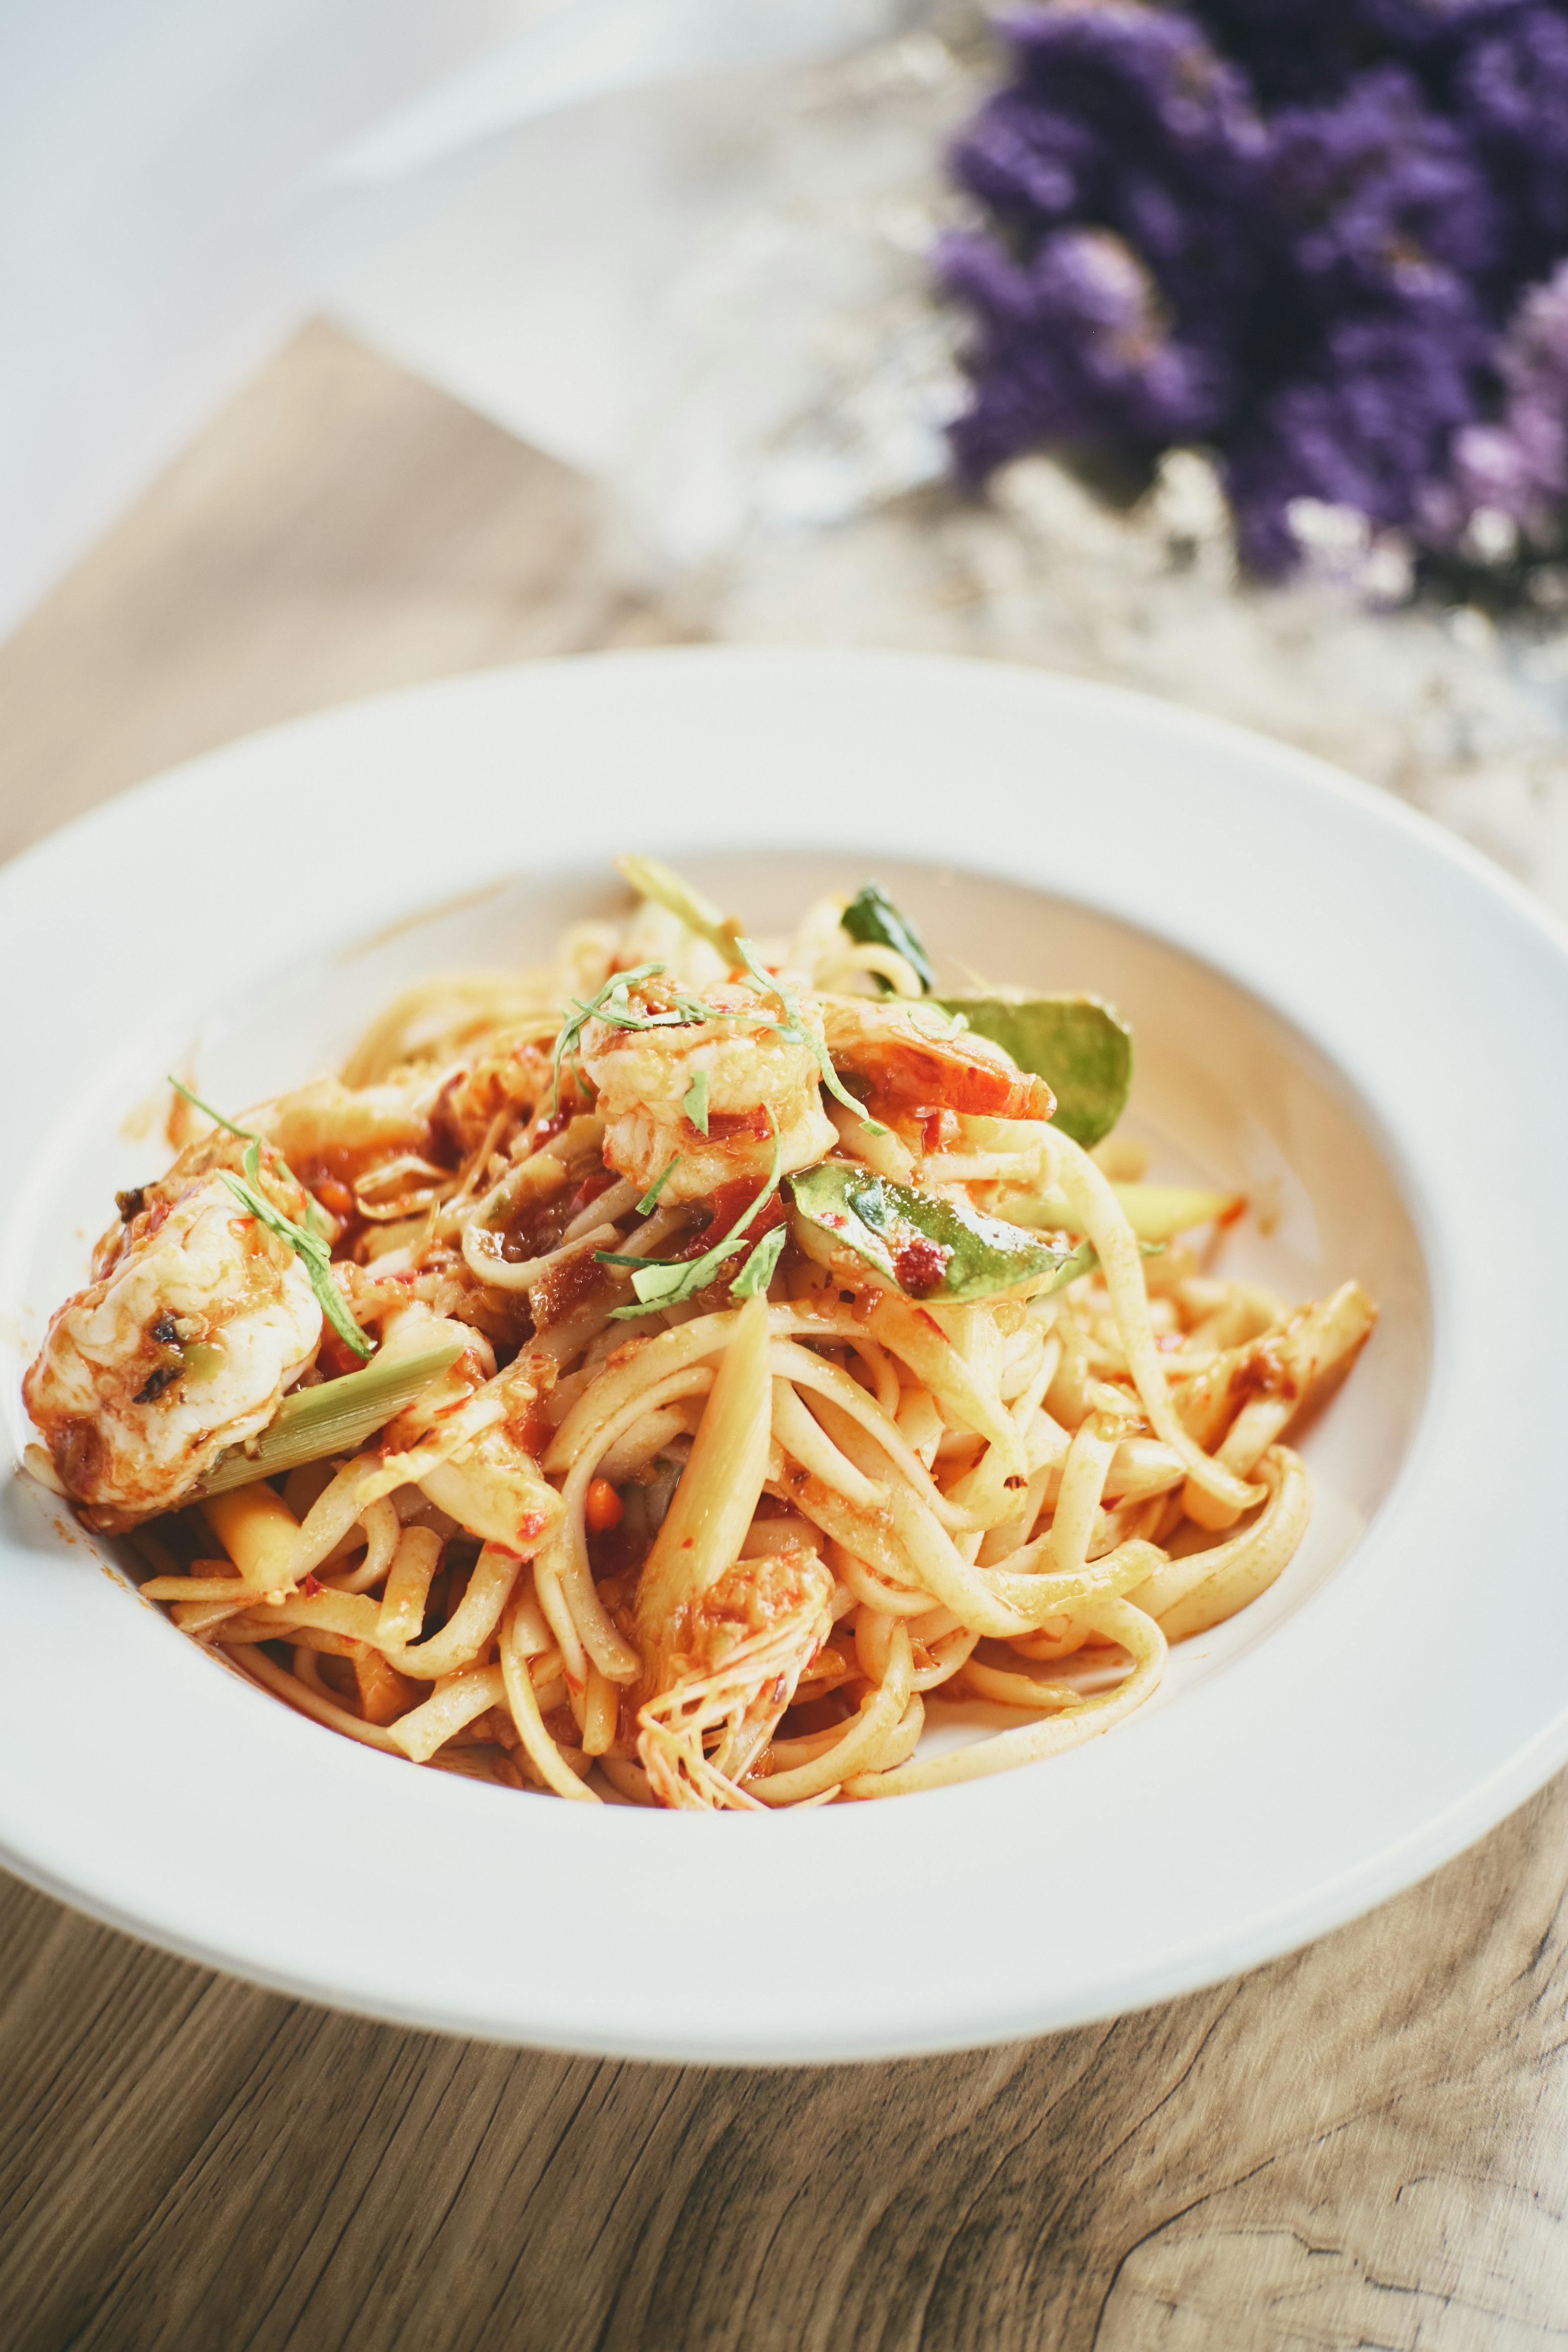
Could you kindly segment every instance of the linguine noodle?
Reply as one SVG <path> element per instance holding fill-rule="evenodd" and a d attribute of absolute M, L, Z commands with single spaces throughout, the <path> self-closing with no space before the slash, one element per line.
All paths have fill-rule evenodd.
<path fill-rule="evenodd" d="M 1091 999 L 938 998 L 919 938 L 874 887 L 809 908 L 794 940 L 763 951 L 665 869 L 625 860 L 643 901 L 626 923 L 575 926 L 547 969 L 443 976 L 405 992 L 374 1023 L 342 1071 L 231 1120 L 178 1089 L 169 1173 L 131 1195 L 26 1379 L 34 1467 L 93 1528 L 129 1538 L 146 1596 L 191 1638 L 319 1725 L 406 1760 L 575 1801 L 752 1811 L 896 1796 L 1040 1760 L 1115 1727 L 1158 1686 L 1169 1645 L 1211 1629 L 1266 1591 L 1300 1547 L 1312 1504 L 1292 1424 L 1355 1358 L 1375 1312 L 1354 1282 L 1301 1306 L 1213 1271 L 1234 1198 L 1147 1184 L 1140 1152 L 1108 1132 L 1126 1089 L 1126 1033 Z M 921 1743 L 944 1717 L 970 1744 Z"/>

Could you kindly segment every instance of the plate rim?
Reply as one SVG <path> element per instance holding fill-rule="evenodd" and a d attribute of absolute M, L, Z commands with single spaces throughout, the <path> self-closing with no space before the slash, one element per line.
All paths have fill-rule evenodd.
<path fill-rule="evenodd" d="M 1155 736 L 1209 745 L 1302 783 L 1344 808 L 1424 845 L 1553 951 L 1568 978 L 1568 933 L 1549 910 L 1482 854 L 1377 788 L 1251 730 L 1127 689 L 1045 671 L 936 656 L 837 650 L 703 647 L 641 648 L 476 672 L 360 698 L 218 747 L 84 812 L 0 868 L 0 911 L 18 888 L 44 893 L 66 886 L 81 847 L 108 846 L 119 827 L 169 813 L 183 795 L 212 786 L 243 789 L 245 761 L 289 759 L 301 737 L 319 745 L 417 706 L 448 709 L 459 700 L 549 693 L 549 680 L 592 672 L 779 677 L 813 670 L 820 677 L 962 676 L 982 694 L 1021 688 L 1047 702 L 1131 720 Z M 937 2031 L 839 2047 L 824 2032 L 708 2048 L 681 2034 L 607 2032 L 590 2043 L 541 2022 L 480 2016 L 440 2004 L 425 2008 L 273 1964 L 140 1914 L 58 1874 L 0 1827 L 0 1860 L 74 1908 L 195 1959 L 320 2002 L 437 2030 L 564 2050 L 591 2049 L 623 2056 L 771 2064 L 911 2054 L 1005 2040 L 1165 2000 L 1302 1945 L 1429 1874 L 1501 1821 L 1568 1759 L 1568 1710 L 1536 1730 L 1496 1771 L 1338 1881 L 1258 1913 L 1248 1933 L 1234 1924 L 1223 1962 L 1201 1949 L 1168 1955 L 1163 1968 L 1114 1997 L 1043 2018 L 1000 2018 L 976 2030 Z M 1170 942 L 1205 961 L 1300 1026 L 1300 1015 L 1223 956 L 1175 938 Z M 1408 1481 L 1436 1423 L 1439 1402 L 1435 1378 L 1387 1505 Z M 1397 1164 L 1422 1245 L 1428 1242 L 1417 1171 Z M 1074 901 L 1146 930 L 1113 897 L 1071 890 Z M 1342 1069 L 1331 1048 L 1309 1026 L 1307 1035 Z M 1384 1132 L 1379 1142 L 1398 1151 L 1400 1137 Z M 0 1570 L 11 1540 L 0 1532 Z"/>

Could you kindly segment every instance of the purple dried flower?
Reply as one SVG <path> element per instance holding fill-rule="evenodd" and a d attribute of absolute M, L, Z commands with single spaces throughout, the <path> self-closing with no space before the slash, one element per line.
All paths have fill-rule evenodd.
<path fill-rule="evenodd" d="M 1244 66 L 1258 96 L 1269 104 L 1332 95 L 1371 61 L 1384 56 L 1417 65 L 1426 76 L 1439 79 L 1453 52 L 1470 36 L 1516 11 L 1524 0 L 1197 0 L 1193 12 L 1224 52 Z"/>
<path fill-rule="evenodd" d="M 1255 268 L 1247 237 L 1237 233 L 1255 197 L 1267 142 L 1241 76 L 1219 59 L 1190 19 L 1123 0 L 1104 0 L 1104 5 L 1061 5 L 1004 20 L 1017 62 L 1018 81 L 983 109 L 953 152 L 954 173 L 1027 245 L 1041 233 L 1071 221 L 1110 228 L 1134 245 L 1152 267 L 1167 299 L 1186 313 L 1232 307 Z"/>
<path fill-rule="evenodd" d="M 1378 35 L 1391 47 L 1413 54 L 1442 47 L 1454 38 L 1517 11 L 1522 0 L 1361 0 L 1357 14 L 1367 33 Z"/>
<path fill-rule="evenodd" d="M 1485 341 L 1473 325 L 1468 340 L 1451 333 L 1453 321 L 1396 315 L 1343 320 L 1331 329 L 1315 372 L 1283 386 L 1265 403 L 1257 424 L 1240 436 L 1227 473 L 1243 551 L 1255 569 L 1267 574 L 1289 569 L 1299 551 L 1289 524 L 1289 508 L 1298 498 L 1352 508 L 1378 525 L 1408 525 L 1417 517 L 1422 486 L 1438 470 L 1455 428 L 1475 414 L 1474 371 Z"/>
<path fill-rule="evenodd" d="M 1005 459 L 1044 440 L 1157 446 L 1210 429 L 1226 406 L 1222 372 L 1211 354 L 1170 334 L 1147 271 L 1121 241 L 1108 231 L 1070 229 L 1050 235 L 1027 262 L 1015 262 L 983 237 L 952 237 L 944 246 L 941 260 L 948 287 L 969 300 L 980 321 L 981 340 L 975 358 L 981 390 L 973 405 L 953 429 L 960 470 L 978 481 Z"/>
<path fill-rule="evenodd" d="M 1055 4 L 1001 17 L 998 28 L 1012 47 L 1022 88 L 1059 107 L 1097 116 L 1111 132 L 1154 132 L 1173 148 L 1208 152 L 1218 146 L 1256 152 L 1261 132 L 1245 75 L 1217 54 L 1192 17 L 1173 10 L 1152 9 L 1142 0 L 1055 0 Z"/>
<path fill-rule="evenodd" d="M 953 152 L 956 174 L 995 217 L 997 235 L 950 240 L 942 256 L 947 283 L 974 314 L 973 404 L 952 436 L 962 472 L 973 480 L 1032 445 L 1099 442 L 1143 458 L 1177 439 L 1206 436 L 1226 468 L 1245 551 L 1259 571 L 1286 570 L 1300 552 L 1289 518 L 1297 499 L 1344 507 L 1438 549 L 1457 546 L 1482 507 L 1540 536 L 1568 500 L 1568 266 L 1518 309 L 1520 289 L 1568 251 L 1568 0 L 1197 0 L 1190 11 L 1133 0 L 1050 0 L 1005 22 L 1015 78 L 980 113 Z"/>
<path fill-rule="evenodd" d="M 1193 12 L 1223 52 L 1241 63 L 1255 90 L 1266 100 L 1305 100 L 1331 93 L 1365 56 L 1365 43 L 1357 0 L 1199 0 Z"/>
<path fill-rule="evenodd" d="M 1504 412 L 1497 423 L 1464 425 L 1453 437 L 1450 482 L 1431 501 L 1436 536 L 1458 539 L 1477 511 L 1500 512 L 1533 538 L 1549 536 L 1554 511 L 1568 496 L 1568 263 L 1563 263 L 1547 283 L 1529 291 L 1502 345 L 1498 363 L 1504 388 Z"/>
<path fill-rule="evenodd" d="M 1516 224 L 1515 272 L 1536 274 L 1560 251 L 1568 228 L 1568 19 L 1558 8 L 1540 5 L 1520 10 L 1474 41 L 1455 68 L 1454 95 L 1459 121 L 1489 160 L 1500 186 L 1512 201 Z"/>
<path fill-rule="evenodd" d="M 1270 183 L 1289 258 L 1315 303 L 1336 308 L 1364 298 L 1398 306 L 1448 303 L 1465 280 L 1484 277 L 1500 255 L 1505 229 L 1500 205 L 1476 158 L 1454 126 L 1431 111 L 1414 76 L 1403 66 L 1386 65 L 1359 75 L 1331 103 L 1281 109 L 1272 125 Z"/>
<path fill-rule="evenodd" d="M 1100 201 L 1111 171 L 1105 140 L 1086 121 L 1039 103 L 1026 90 L 1006 89 L 985 104 L 953 150 L 955 175 L 970 191 L 1000 215 L 1026 226 L 1051 226 Z"/>

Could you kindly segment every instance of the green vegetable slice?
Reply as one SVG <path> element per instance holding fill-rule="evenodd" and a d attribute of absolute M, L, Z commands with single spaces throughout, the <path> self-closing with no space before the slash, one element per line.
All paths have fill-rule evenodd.
<path fill-rule="evenodd" d="M 233 1448 L 209 1473 L 197 1490 L 203 1496 L 216 1495 L 340 1453 L 353 1453 L 459 1358 L 465 1343 L 455 1338 L 419 1351 L 379 1360 L 362 1370 L 297 1391 L 283 1400 L 270 1425 L 247 1448 Z"/>
<path fill-rule="evenodd" d="M 887 897 L 874 880 L 868 880 L 840 917 L 841 927 L 857 943 L 884 945 L 902 956 L 918 977 L 922 990 L 928 993 L 935 988 L 935 972 L 920 934 Z M 885 992 L 891 986 L 885 979 L 880 982 Z"/>
<path fill-rule="evenodd" d="M 795 1212 L 794 1232 L 801 1246 L 820 1263 L 830 1263 L 834 1248 L 848 1248 L 887 1285 L 915 1299 L 964 1304 L 1026 1286 L 1036 1294 L 1054 1288 L 1084 1270 L 1079 1253 L 1060 1250 L 1019 1228 L 983 1215 L 967 1205 L 882 1178 L 858 1165 L 835 1159 L 785 1180 Z"/>
<path fill-rule="evenodd" d="M 1134 1234 L 1145 1248 L 1163 1246 L 1176 1236 L 1216 1221 L 1226 1222 L 1240 1214 L 1246 1204 L 1245 1195 L 1202 1188 L 1113 1181 L 1111 1188 Z M 1059 1193 L 1005 1192 L 996 1204 L 999 1213 L 1007 1221 L 1036 1230 L 1063 1231 L 1075 1234 L 1082 1231 L 1081 1221 Z"/>
<path fill-rule="evenodd" d="M 1110 1005 L 1094 996 L 1065 994 L 1027 998 L 1015 1003 L 997 997 L 933 998 L 949 1013 L 963 1018 L 973 1032 L 1002 1046 L 1022 1070 L 1045 1078 L 1058 1099 L 1054 1123 L 1084 1149 L 1090 1149 L 1112 1130 L 1125 1108 L 1132 1073 L 1132 1032 Z"/>

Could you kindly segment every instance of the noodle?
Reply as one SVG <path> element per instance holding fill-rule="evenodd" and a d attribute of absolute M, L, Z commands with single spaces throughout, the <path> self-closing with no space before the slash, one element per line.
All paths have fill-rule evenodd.
<path fill-rule="evenodd" d="M 404 1529 L 387 1571 L 376 1622 L 375 1640 L 378 1644 L 404 1646 L 416 1639 L 423 1625 L 430 1586 L 443 1551 L 439 1537 L 430 1528 L 416 1525 Z"/>
<path fill-rule="evenodd" d="M 445 1679 L 435 1694 L 390 1727 L 391 1739 L 415 1762 L 426 1762 L 453 1735 L 495 1705 L 506 1703 L 505 1681 L 500 1666 L 469 1664 Z"/>
<path fill-rule="evenodd" d="M 395 1759 L 577 1802 L 754 1812 L 909 1794 L 1039 1761 L 1113 1728 L 1156 1689 L 1170 1645 L 1212 1630 L 1268 1590 L 1298 1551 L 1311 1515 L 1309 1474 L 1281 1437 L 1351 1365 L 1376 1315 L 1355 1282 L 1297 1308 L 1220 1271 L 1184 1244 L 1146 1257 L 1133 1219 L 1180 1198 L 1147 1184 L 1142 1147 L 1074 1141 L 1042 1077 L 941 1007 L 919 940 L 879 895 L 819 902 L 766 957 L 665 869 L 633 862 L 649 898 L 628 926 L 576 925 L 551 967 L 422 982 L 384 1010 L 342 1070 L 201 1136 L 99 1244 L 93 1285 L 59 1310 L 24 1391 L 43 1439 L 27 1458 L 97 1528 L 134 1532 L 149 1601 L 300 1715 Z M 945 1706 L 978 1701 L 1012 1712 L 1012 1726 L 932 1753 L 921 1735 Z M 90 1340 L 93 1412 L 66 1403 Z M 130 1268 L 142 1303 L 121 1328 L 117 1271 Z"/>
<path fill-rule="evenodd" d="M 586 1786 L 565 1758 L 544 1725 L 523 1644 L 524 1620 L 521 1602 L 508 1620 L 500 1645 L 504 1693 L 523 1748 L 545 1787 L 566 1798 L 596 1801 L 596 1792 Z"/>

